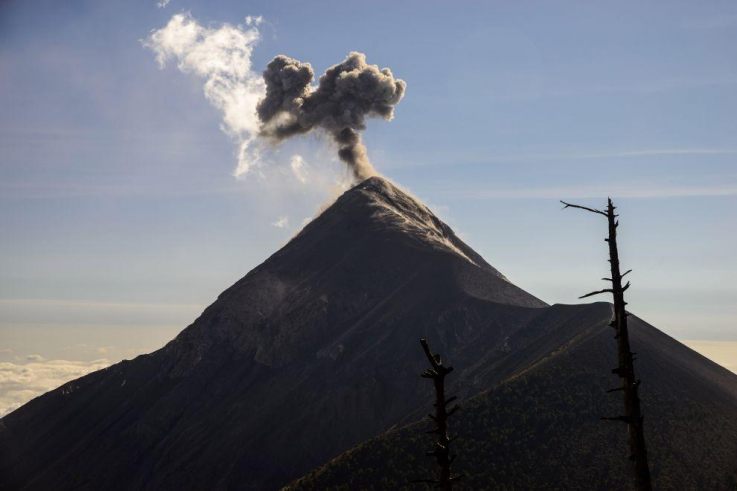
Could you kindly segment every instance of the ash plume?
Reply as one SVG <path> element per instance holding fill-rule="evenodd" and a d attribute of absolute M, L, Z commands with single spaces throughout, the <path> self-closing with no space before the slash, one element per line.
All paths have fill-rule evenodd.
<path fill-rule="evenodd" d="M 366 129 L 366 118 L 378 117 L 388 121 L 393 118 L 394 107 L 403 97 L 407 85 L 402 79 L 395 79 L 389 68 L 379 69 L 377 65 L 367 65 L 365 54 L 352 51 L 344 61 L 329 68 L 320 78 L 317 87 L 312 86 L 315 76 L 311 65 L 282 55 L 277 56 L 268 64 L 263 76 L 266 86 L 266 94 L 257 105 L 257 114 L 262 124 L 260 135 L 275 143 L 279 143 L 293 136 L 319 129 L 326 131 L 339 148 L 338 155 L 348 166 L 356 180 L 362 180 L 377 174 L 367 157 L 366 148 L 362 143 L 360 131 Z"/>

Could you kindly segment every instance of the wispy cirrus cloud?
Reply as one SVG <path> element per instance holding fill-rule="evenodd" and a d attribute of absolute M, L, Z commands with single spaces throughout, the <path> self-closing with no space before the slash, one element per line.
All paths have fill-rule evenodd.
<path fill-rule="evenodd" d="M 737 154 L 737 148 L 696 148 L 675 148 L 647 149 L 616 151 L 606 151 L 598 153 L 579 153 L 563 154 L 541 155 L 517 157 L 526 160 L 568 159 L 594 159 L 605 158 L 628 157 L 639 157 L 659 155 L 720 155 Z"/>
<path fill-rule="evenodd" d="M 454 167 L 489 165 L 495 165 L 509 163 L 531 164 L 554 161 L 579 161 L 609 159 L 629 159 L 634 160 L 648 157 L 661 156 L 706 156 L 737 155 L 737 147 L 677 147 L 673 148 L 656 148 L 626 149 L 622 150 L 608 149 L 581 152 L 571 151 L 541 153 L 491 154 L 477 154 L 470 157 L 465 161 L 452 160 L 452 154 L 445 155 L 439 148 L 438 153 L 442 158 L 453 162 Z M 409 160 L 393 164 L 395 168 L 412 167 L 445 167 L 447 163 L 430 163 L 420 160 Z"/>
<path fill-rule="evenodd" d="M 79 309 L 104 309 L 127 310 L 196 310 L 201 309 L 201 305 L 187 304 L 169 304 L 122 302 L 91 301 L 79 300 L 55 299 L 24 299 L 0 298 L 0 307 L 5 306 L 40 307 L 67 307 Z"/>
<path fill-rule="evenodd" d="M 696 186 L 660 184 L 656 182 L 638 182 L 636 183 L 614 183 L 610 185 L 592 185 L 558 186 L 527 188 L 492 188 L 439 191 L 442 195 L 462 197 L 475 200 L 510 199 L 575 199 L 598 198 L 604 197 L 645 199 L 654 198 L 737 196 L 737 184 L 731 185 L 718 185 Z"/>
<path fill-rule="evenodd" d="M 534 154 L 492 155 L 485 159 L 492 162 L 534 162 L 556 160 L 585 160 L 619 158 L 633 158 L 653 156 L 704 155 L 737 155 L 737 147 L 683 147 L 679 148 L 660 148 L 621 150 L 606 150 L 590 152 L 562 152 L 556 153 Z"/>

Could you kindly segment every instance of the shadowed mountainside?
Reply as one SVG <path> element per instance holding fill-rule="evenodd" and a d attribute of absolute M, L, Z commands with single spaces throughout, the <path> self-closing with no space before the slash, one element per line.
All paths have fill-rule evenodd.
<path fill-rule="evenodd" d="M 415 374 L 424 361 L 414 347 L 421 335 L 474 359 L 486 351 L 507 350 L 507 338 L 544 311 L 545 304 L 507 281 L 422 205 L 382 178 L 372 178 L 349 190 L 283 248 L 219 296 L 192 325 L 161 350 L 83 377 L 37 398 L 0 420 L 0 479 L 6 488 L 57 489 L 275 488 L 358 443 L 411 419 L 424 400 L 425 389 Z M 469 383 L 469 393 L 481 390 Z"/>
<path fill-rule="evenodd" d="M 591 490 L 632 489 L 634 482 L 626 451 L 626 431 L 621 423 L 600 421 L 601 415 L 620 415 L 622 408 L 620 393 L 604 394 L 607 389 L 617 386 L 617 379 L 606 370 L 617 358 L 611 329 L 603 321 L 566 334 L 567 343 L 547 342 L 557 334 L 552 330 L 532 345 L 546 345 L 550 351 L 528 367 L 483 393 L 465 401 L 451 420 L 451 435 L 459 435 L 452 448 L 459 455 L 453 471 L 467 475 L 458 483 L 458 489 L 554 489 Z M 631 316 L 630 336 L 639 353 L 637 368 L 644 381 L 641 387 L 644 406 L 646 436 L 654 490 L 733 490 L 737 488 L 737 375 L 713 363 L 639 319 Z M 336 490 L 428 489 L 425 485 L 409 484 L 414 479 L 434 476 L 434 462 L 423 455 L 431 446 L 431 438 L 423 432 L 432 426 L 427 419 L 397 429 L 363 443 L 286 487 L 289 491 Z"/>
<path fill-rule="evenodd" d="M 223 293 L 197 320 L 161 350 L 80 378 L 31 401 L 0 420 L 0 489 L 275 489 L 370 438 L 418 420 L 427 410 L 433 393 L 418 375 L 427 363 L 417 341 L 423 336 L 457 368 L 450 380 L 452 392 L 467 400 L 493 386 L 510 387 L 564 361 L 585 357 L 584 372 L 551 377 L 549 385 L 532 384 L 537 390 L 583 393 L 594 404 L 618 399 L 599 394 L 600 385 L 615 383 L 606 376 L 614 361 L 608 350 L 612 339 L 591 343 L 611 315 L 609 305 L 549 306 L 512 284 L 459 239 L 424 206 L 382 178 L 371 178 L 351 189 L 280 250 Z M 695 401 L 703 396 L 704 415 L 719 423 L 726 414 L 735 422 L 735 379 L 714 365 L 648 326 L 641 329 L 645 336 L 643 363 L 647 385 L 643 392 L 647 421 L 649 388 L 680 387 L 679 401 Z M 714 431 L 690 436 L 693 448 L 712 446 Z M 678 356 L 674 359 L 646 355 L 661 350 L 661 337 Z M 507 428 L 509 444 L 521 447 L 535 441 L 514 439 L 514 429 Z M 549 408 L 571 417 L 565 399 Z M 715 453 L 714 461 L 720 465 L 730 453 Z M 560 423 L 555 432 L 575 432 L 572 427 Z M 682 430 L 661 437 L 680 441 Z M 500 393 L 498 387 L 474 401 Z M 669 370 L 646 369 L 654 362 Z M 689 421 L 686 412 L 674 428 Z M 539 450 L 528 448 L 533 462 Z M 598 405 L 587 409 L 598 417 Z M 706 470 L 690 469 L 700 477 Z M 522 403 L 513 409 L 524 414 Z"/>

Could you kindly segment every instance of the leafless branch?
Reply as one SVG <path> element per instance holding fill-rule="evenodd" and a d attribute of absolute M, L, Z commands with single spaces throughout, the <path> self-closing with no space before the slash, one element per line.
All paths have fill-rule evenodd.
<path fill-rule="evenodd" d="M 613 293 L 613 289 L 604 289 L 599 291 L 591 292 L 580 297 L 578 299 L 582 299 L 600 294 L 607 293 Z"/>
<path fill-rule="evenodd" d="M 608 216 L 606 212 L 599 210 L 579 205 L 567 203 L 567 202 L 561 200 L 560 202 L 565 205 L 563 209 L 570 208 L 575 208 L 585 210 L 594 213 L 600 214 L 604 216 Z"/>

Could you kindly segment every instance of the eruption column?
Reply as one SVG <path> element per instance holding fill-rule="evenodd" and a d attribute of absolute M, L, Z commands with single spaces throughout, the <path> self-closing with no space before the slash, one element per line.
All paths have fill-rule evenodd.
<path fill-rule="evenodd" d="M 395 79 L 388 68 L 380 69 L 375 65 L 367 65 L 364 53 L 351 52 L 344 61 L 331 67 L 320 77 L 318 85 L 314 88 L 314 71 L 309 63 L 304 63 L 282 55 L 275 57 L 268 65 L 263 75 L 266 86 L 266 96 L 258 102 L 257 111 L 261 124 L 260 135 L 277 144 L 295 135 L 308 133 L 317 129 L 323 129 L 338 146 L 340 159 L 348 165 L 356 180 L 362 180 L 377 174 L 367 156 L 366 147 L 362 144 L 360 131 L 366 130 L 366 118 L 378 117 L 388 121 L 392 119 L 394 107 L 403 97 L 407 85 L 402 79 Z"/>

